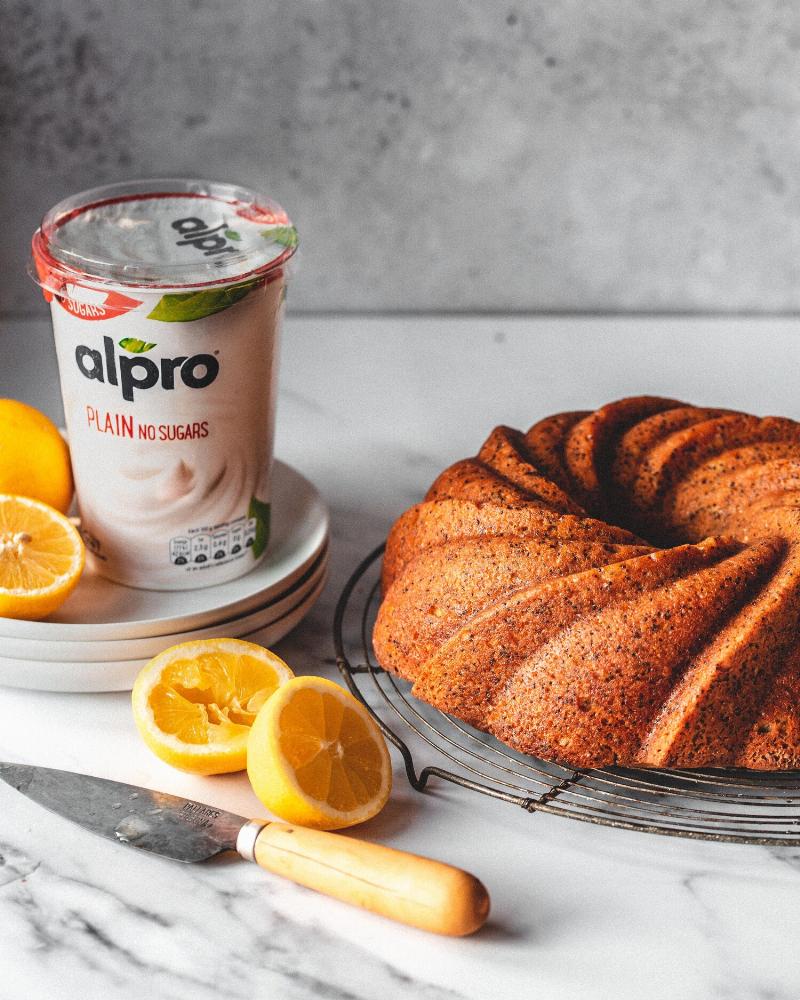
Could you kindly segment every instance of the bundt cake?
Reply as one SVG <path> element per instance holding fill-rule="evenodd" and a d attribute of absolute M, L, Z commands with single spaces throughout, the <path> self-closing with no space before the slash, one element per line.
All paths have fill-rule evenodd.
<path fill-rule="evenodd" d="M 388 537 L 382 571 L 382 600 L 372 638 L 380 666 L 413 682 L 412 695 L 494 736 L 514 749 L 578 768 L 606 766 L 800 768 L 800 422 L 694 406 L 670 399 L 635 396 L 590 412 L 561 413 L 536 423 L 526 434 L 502 425 L 493 431 L 475 457 L 457 462 L 435 479 L 424 500 L 398 518 Z"/>

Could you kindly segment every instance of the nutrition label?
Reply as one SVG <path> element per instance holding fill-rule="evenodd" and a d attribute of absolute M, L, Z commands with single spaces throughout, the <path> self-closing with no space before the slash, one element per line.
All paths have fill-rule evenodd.
<path fill-rule="evenodd" d="M 205 564 L 218 564 L 230 561 L 242 555 L 245 550 L 253 546 L 255 539 L 257 522 L 255 518 L 243 518 L 234 522 L 210 529 L 195 529 L 184 535 L 172 538 L 169 546 L 171 563 L 177 566 L 190 565 L 198 568 Z"/>

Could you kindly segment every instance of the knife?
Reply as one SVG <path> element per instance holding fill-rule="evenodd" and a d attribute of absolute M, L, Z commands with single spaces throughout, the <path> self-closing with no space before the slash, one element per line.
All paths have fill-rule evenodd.
<path fill-rule="evenodd" d="M 462 936 L 476 931 L 487 919 L 490 904 L 487 890 L 477 878 L 461 869 L 427 858 L 345 836 L 262 819 L 248 819 L 203 803 L 157 791 L 83 774 L 23 764 L 0 762 L 0 779 L 49 810 L 105 838 L 178 861 L 199 862 L 231 850 L 264 869 L 315 890 L 389 918 L 439 934 Z"/>

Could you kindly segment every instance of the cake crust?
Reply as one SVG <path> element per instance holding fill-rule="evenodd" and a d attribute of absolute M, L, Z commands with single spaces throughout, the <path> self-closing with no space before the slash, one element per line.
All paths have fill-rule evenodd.
<path fill-rule="evenodd" d="M 800 423 L 646 396 L 624 399 L 592 411 L 574 411 L 545 418 L 523 433 L 507 426 L 495 427 L 475 457 L 457 462 L 438 476 L 424 499 L 397 519 L 388 536 L 382 574 L 382 599 L 372 638 L 380 666 L 413 682 L 412 694 L 520 750 L 578 768 L 606 766 L 800 768 Z"/>

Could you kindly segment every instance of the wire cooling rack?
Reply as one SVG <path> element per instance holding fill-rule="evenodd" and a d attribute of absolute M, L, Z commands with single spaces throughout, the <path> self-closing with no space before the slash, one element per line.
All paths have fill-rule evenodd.
<path fill-rule="evenodd" d="M 344 587 L 335 611 L 334 636 L 338 666 L 351 692 L 364 703 L 388 739 L 402 755 L 409 783 L 420 792 L 434 779 L 441 779 L 534 812 L 542 812 L 621 829 L 724 842 L 800 846 L 800 772 L 774 772 L 767 774 L 743 770 L 668 770 L 611 768 L 599 770 L 575 770 L 511 750 L 487 734 L 478 731 L 412 697 L 409 684 L 378 667 L 371 644 L 372 628 L 379 603 L 380 546 L 362 561 Z M 419 769 L 414 756 L 435 759 Z"/>

